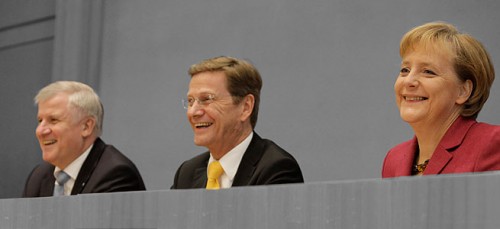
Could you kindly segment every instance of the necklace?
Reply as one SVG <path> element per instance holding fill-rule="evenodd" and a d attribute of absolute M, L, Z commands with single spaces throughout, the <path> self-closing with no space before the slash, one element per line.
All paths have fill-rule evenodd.
<path fill-rule="evenodd" d="M 429 160 L 429 159 L 420 164 L 416 164 L 414 167 L 414 172 L 419 173 L 420 173 L 424 172 L 428 164 Z"/>

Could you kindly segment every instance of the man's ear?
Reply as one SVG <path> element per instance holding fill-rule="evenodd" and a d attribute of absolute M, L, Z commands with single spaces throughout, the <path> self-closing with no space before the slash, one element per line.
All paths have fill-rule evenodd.
<path fill-rule="evenodd" d="M 84 137 L 88 137 L 92 135 L 95 127 L 96 123 L 95 119 L 91 117 L 86 117 L 88 118 L 85 118 L 82 124 L 82 136 Z"/>
<path fill-rule="evenodd" d="M 245 121 L 250 118 L 251 115 L 255 104 L 255 99 L 254 95 L 250 94 L 249 94 L 244 97 L 242 102 L 243 104 L 243 109 L 242 114 L 240 119 L 241 121 Z"/>
<path fill-rule="evenodd" d="M 471 95 L 473 88 L 473 84 L 471 80 L 466 80 L 460 87 L 459 95 L 458 96 L 456 100 L 456 103 L 460 105 L 464 104 L 469 98 Z"/>

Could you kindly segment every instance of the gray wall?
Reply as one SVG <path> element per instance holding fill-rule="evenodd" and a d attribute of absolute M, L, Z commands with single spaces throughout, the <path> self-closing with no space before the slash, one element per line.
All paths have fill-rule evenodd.
<path fill-rule="evenodd" d="M 214 0 L 161 1 L 107 0 L 104 5 L 103 52 L 100 91 L 106 110 L 104 125 L 104 140 L 115 145 L 134 160 L 143 174 L 149 189 L 164 189 L 169 187 L 179 164 L 205 150 L 192 144 L 192 134 L 179 99 L 186 95 L 189 78 L 186 70 L 192 64 L 209 57 L 227 55 L 248 59 L 260 70 L 264 82 L 260 115 L 256 130 L 262 137 L 272 139 L 295 156 L 301 165 L 307 182 L 345 179 L 380 178 L 380 168 L 387 150 L 396 144 L 412 137 L 411 127 L 400 120 L 393 94 L 393 84 L 399 70 L 398 46 L 401 36 L 412 27 L 434 20 L 448 21 L 481 40 L 491 54 L 496 66 L 500 66 L 500 29 L 500 0 L 480 1 L 461 0 L 431 1 L 311 0 L 301 1 L 259 0 L 246 1 Z M 500 124 L 500 95 L 497 81 L 479 120 Z"/>
<path fill-rule="evenodd" d="M 34 166 L 41 161 L 41 154 L 34 133 L 36 125 L 36 108 L 33 104 L 33 97 L 40 88 L 50 82 L 51 77 L 54 21 L 54 11 L 55 1 L 47 0 L 40 1 L 14 0 L 1 0 L 0 5 L 0 116 L 0 172 L 4 176 L 0 180 L 0 198 L 7 197 L 17 197 L 21 195 L 24 181 Z"/>
<path fill-rule="evenodd" d="M 489 51 L 498 68 L 500 59 L 500 29 L 500 0 L 471 1 L 467 0 L 421 1 L 409 0 L 309 0 L 305 1 L 263 0 L 242 1 L 226 0 L 193 0 L 175 1 L 153 0 L 58 0 L 55 7 L 53 1 L 15 0 L 1 0 L 0 7 L 0 40 L 19 22 L 7 23 L 12 18 L 34 17 L 40 15 L 52 15 L 56 7 L 55 41 L 48 38 L 32 45 L 0 49 L 1 106 L 9 109 L 2 109 L 1 116 L 0 152 L 2 157 L 2 172 L 9 174 L 8 178 L 1 181 L 0 197 L 17 197 L 27 174 L 41 158 L 34 135 L 36 113 L 31 99 L 38 89 L 53 79 L 77 79 L 88 83 L 97 88 L 105 106 L 104 140 L 120 149 L 134 161 L 142 172 L 148 189 L 165 189 L 170 186 L 176 169 L 180 163 L 205 150 L 193 144 L 191 131 L 179 100 L 186 95 L 189 78 L 186 70 L 192 64 L 209 57 L 227 55 L 248 59 L 256 65 L 262 75 L 264 82 L 260 115 L 256 130 L 262 137 L 272 139 L 295 156 L 301 165 L 307 182 L 352 179 L 376 178 L 380 176 L 381 163 L 388 149 L 412 136 L 411 128 L 400 120 L 393 96 L 393 84 L 399 69 L 398 45 L 400 37 L 411 28 L 429 21 L 442 20 L 450 22 L 481 40 Z M 480 121 L 500 124 L 500 93 L 497 79 L 490 98 L 479 117 Z M 56 55 L 50 59 L 52 48 Z M 52 31 L 49 26 L 42 31 Z"/>
<path fill-rule="evenodd" d="M 87 194 L 69 197 L 10 199 L 0 200 L 0 224 L 2 229 L 109 229 L 113 228 L 128 229 L 273 229 L 498 229 L 500 224 L 500 199 L 497 194 L 500 187 L 500 176 L 499 172 L 468 175 L 453 175 L 431 176 L 417 179 L 409 178 L 317 182 L 304 184 L 295 184 L 252 187 L 237 187 L 230 189 L 216 191 L 196 190 L 172 190 L 129 192 L 106 194 Z"/>

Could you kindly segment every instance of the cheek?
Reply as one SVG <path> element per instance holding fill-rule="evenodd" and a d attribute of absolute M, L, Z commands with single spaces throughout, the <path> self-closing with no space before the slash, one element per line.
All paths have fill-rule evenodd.
<path fill-rule="evenodd" d="M 400 80 L 396 80 L 396 82 L 394 84 L 394 92 L 396 103 L 397 101 L 398 105 L 401 100 L 400 94 L 401 90 L 401 85 L 402 85 Z"/>
<path fill-rule="evenodd" d="M 398 77 L 395 82 L 394 85 L 394 90 L 396 94 L 397 94 L 400 89 L 401 89 L 402 85 L 402 79 L 399 77 Z"/>
<path fill-rule="evenodd" d="M 213 108 L 207 111 L 207 115 L 212 119 L 216 120 L 217 119 L 223 119 L 225 116 L 224 108 L 221 106 L 214 106 Z"/>
<path fill-rule="evenodd" d="M 37 137 L 40 137 L 42 132 L 41 133 L 42 129 L 40 126 L 37 126 L 35 130 L 35 133 Z"/>

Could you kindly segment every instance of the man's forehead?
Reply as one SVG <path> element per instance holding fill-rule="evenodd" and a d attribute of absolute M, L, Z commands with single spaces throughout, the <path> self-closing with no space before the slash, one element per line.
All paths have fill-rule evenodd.
<path fill-rule="evenodd" d="M 38 105 L 38 114 L 53 115 L 62 115 L 68 112 L 69 112 L 70 108 L 68 98 L 66 95 L 57 95 L 49 98 L 43 101 L 40 101 Z"/>
<path fill-rule="evenodd" d="M 60 118 L 66 116 L 68 112 L 68 110 L 64 109 L 50 107 L 46 108 L 42 107 L 41 109 L 39 106 L 37 117 L 40 118 L 45 117 Z"/>
<path fill-rule="evenodd" d="M 189 95 L 200 95 L 213 94 L 217 92 L 216 90 L 209 88 L 190 88 L 188 92 L 186 93 Z"/>
<path fill-rule="evenodd" d="M 214 83 L 210 82 L 212 83 L 199 83 L 191 84 L 189 85 L 188 94 L 207 94 L 222 93 L 226 91 L 227 91 L 225 85 L 222 85 Z"/>
<path fill-rule="evenodd" d="M 218 72 L 202 72 L 197 74 L 192 77 L 189 86 L 188 95 L 192 95 L 211 94 L 225 93 L 227 90 L 226 86 L 227 84 L 225 73 L 216 71 Z"/>

